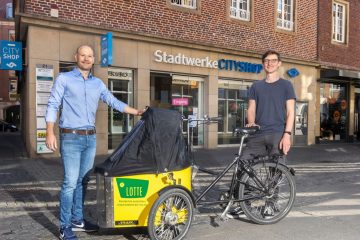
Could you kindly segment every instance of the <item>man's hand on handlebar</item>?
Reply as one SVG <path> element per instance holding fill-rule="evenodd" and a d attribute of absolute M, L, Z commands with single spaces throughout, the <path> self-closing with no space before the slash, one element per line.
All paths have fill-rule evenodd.
<path fill-rule="evenodd" d="M 258 125 L 255 123 L 248 123 L 244 126 L 247 127 L 258 127 L 260 130 L 260 125 Z"/>

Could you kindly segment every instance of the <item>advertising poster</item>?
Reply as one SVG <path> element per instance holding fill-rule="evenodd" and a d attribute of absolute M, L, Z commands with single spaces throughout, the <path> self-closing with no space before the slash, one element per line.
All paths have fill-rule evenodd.
<path fill-rule="evenodd" d="M 45 143 L 46 137 L 46 125 L 45 116 L 48 102 L 53 84 L 54 78 L 54 70 L 53 65 L 43 64 L 37 64 L 36 67 L 36 113 L 37 123 L 36 130 L 37 152 L 38 154 L 47 153 L 52 153 L 52 151 L 46 147 Z"/>

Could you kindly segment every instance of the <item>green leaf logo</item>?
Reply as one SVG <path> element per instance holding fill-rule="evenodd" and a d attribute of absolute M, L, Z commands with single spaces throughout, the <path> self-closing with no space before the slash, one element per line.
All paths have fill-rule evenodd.
<path fill-rule="evenodd" d="M 116 180 L 120 194 L 121 199 L 122 198 L 143 198 L 147 195 L 149 181 L 147 180 L 134 179 L 124 178 L 117 178 Z"/>

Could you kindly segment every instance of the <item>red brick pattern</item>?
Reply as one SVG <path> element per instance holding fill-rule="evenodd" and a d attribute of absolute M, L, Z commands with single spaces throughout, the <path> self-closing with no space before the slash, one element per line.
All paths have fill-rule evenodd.
<path fill-rule="evenodd" d="M 100 1 L 92 0 L 87 1 L 71 0 L 26 0 L 26 13 L 41 16 L 50 16 L 50 5 L 56 5 L 59 10 L 59 19 L 67 21 L 75 22 L 109 28 L 116 30 L 122 30 L 164 37 L 169 39 L 180 40 L 214 46 L 260 53 L 268 49 L 274 49 L 279 51 L 285 56 L 305 60 L 316 60 L 317 49 L 316 45 L 317 37 L 317 0 L 296 0 L 296 20 L 295 31 L 289 34 L 284 31 L 277 31 L 275 24 L 275 13 L 277 0 L 269 0 L 263 1 L 253 0 L 254 14 L 254 23 L 246 25 L 238 21 L 229 19 L 229 9 L 228 0 L 200 0 L 201 12 L 197 13 L 175 10 L 168 7 L 165 0 L 104 0 Z"/>
<path fill-rule="evenodd" d="M 335 44 L 331 43 L 332 35 L 332 1 L 328 1 L 319 1 L 319 26 L 319 46 L 318 44 L 319 52 L 319 60 L 323 65 L 356 70 L 360 68 L 360 43 L 359 45 L 360 37 L 360 0 L 348 0 L 349 4 L 349 38 L 346 44 Z"/>

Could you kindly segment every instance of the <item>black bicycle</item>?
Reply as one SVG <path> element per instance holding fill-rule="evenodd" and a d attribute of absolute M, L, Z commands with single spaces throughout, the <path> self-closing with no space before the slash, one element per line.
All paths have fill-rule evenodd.
<path fill-rule="evenodd" d="M 245 140 L 248 136 L 256 133 L 258 129 L 253 127 L 251 128 L 237 128 L 237 134 L 241 135 L 241 140 L 239 150 L 233 161 L 223 168 L 220 173 L 214 172 L 208 169 L 199 168 L 196 164 L 182 171 L 190 173 L 180 177 L 173 173 L 167 173 L 163 179 L 169 179 L 170 185 L 159 192 L 159 196 L 153 203 L 148 219 L 148 229 L 151 240 L 180 240 L 186 235 L 191 225 L 194 213 L 193 212 L 194 207 L 211 205 L 216 204 L 223 207 L 220 219 L 224 220 L 228 219 L 227 214 L 232 210 L 239 207 L 250 220 L 259 224 L 269 224 L 277 222 L 284 218 L 290 211 L 294 203 L 296 190 L 294 178 L 294 170 L 279 162 L 282 156 L 256 156 L 248 162 L 241 159 L 241 155 Z M 231 181 L 227 189 L 213 201 L 206 201 L 205 197 L 214 186 L 232 169 Z M 216 177 L 203 191 L 196 193 L 191 185 L 194 179 L 190 175 L 196 177 L 197 171 L 201 171 Z M 195 128 L 200 124 L 208 124 L 219 121 L 219 118 L 213 118 L 206 117 L 199 119 L 183 119 L 188 122 L 187 126 L 188 147 L 190 154 L 192 151 L 191 128 Z M 191 183 L 187 188 L 185 186 L 187 182 Z M 188 176 L 190 179 L 186 180 Z"/>
<path fill-rule="evenodd" d="M 215 175 L 215 179 L 202 191 L 195 198 L 195 206 L 207 206 L 213 204 L 218 204 L 224 207 L 219 219 L 226 220 L 229 212 L 235 208 L 240 207 L 246 216 L 252 221 L 259 224 L 270 224 L 278 222 L 286 216 L 291 210 L 295 200 L 296 192 L 296 187 L 294 177 L 295 173 L 294 169 L 288 167 L 280 162 L 284 156 L 280 155 L 266 156 L 255 156 L 251 159 L 246 161 L 241 158 L 242 151 L 244 146 L 245 139 L 251 135 L 255 134 L 259 129 L 258 127 L 236 128 L 236 134 L 240 134 L 241 138 L 239 149 L 233 161 L 223 168 L 223 170 L 219 173 L 199 167 L 198 170 L 211 175 Z M 228 190 L 219 196 L 219 200 L 213 201 L 207 201 L 203 200 L 204 196 L 232 169 L 232 179 Z M 208 124 L 219 121 L 219 118 L 210 118 L 206 117 L 199 119 L 188 119 L 188 126 L 195 121 L 198 124 Z M 192 149 L 190 127 L 188 127 L 188 141 L 190 150 Z"/>

